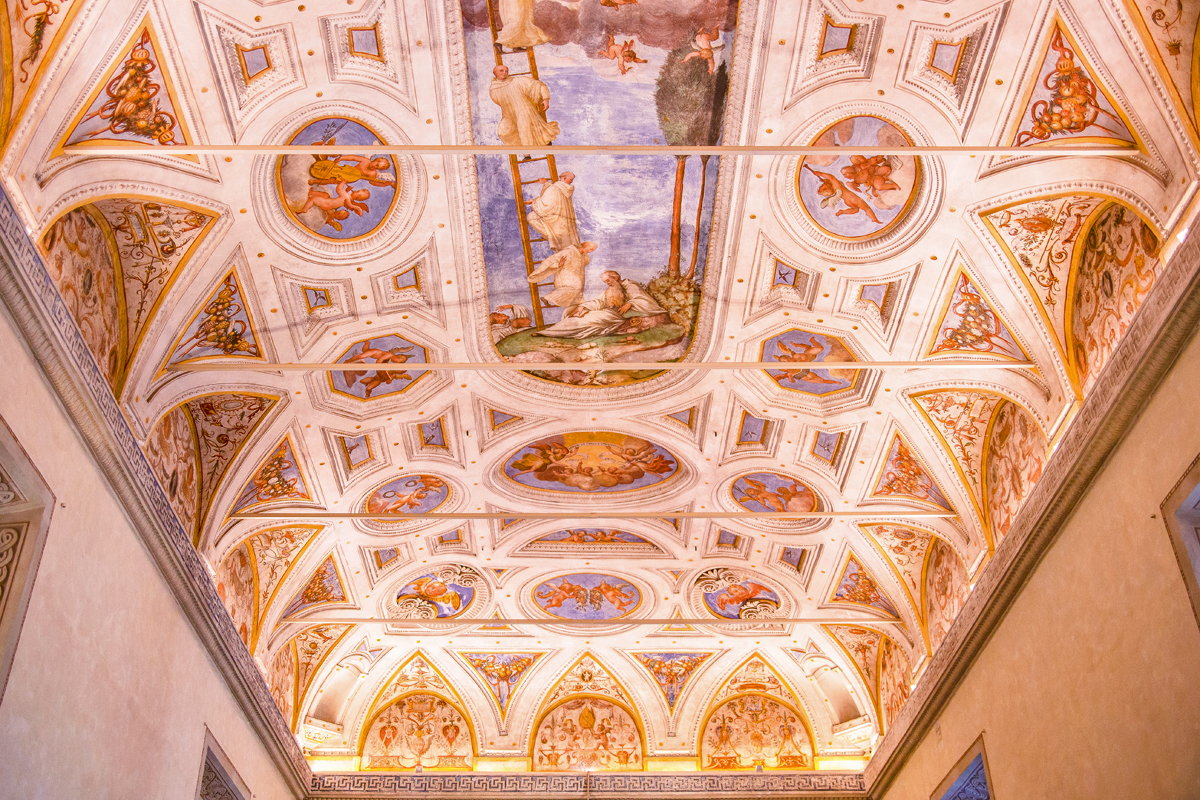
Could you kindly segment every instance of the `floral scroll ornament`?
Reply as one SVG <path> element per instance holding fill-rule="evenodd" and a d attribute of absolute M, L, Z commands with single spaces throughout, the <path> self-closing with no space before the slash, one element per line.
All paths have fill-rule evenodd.
<path fill-rule="evenodd" d="M 1175 29 L 1182 19 L 1183 13 L 1183 0 L 1175 0 L 1174 14 L 1167 10 L 1170 6 L 1170 0 L 1162 0 L 1162 6 L 1151 11 L 1150 18 L 1151 22 L 1162 31 L 1162 35 L 1166 38 L 1164 45 L 1168 54 L 1173 57 L 1177 64 L 1182 50 L 1182 40 Z"/>
<path fill-rule="evenodd" d="M 1046 75 L 1042 83 L 1051 93 L 1050 99 L 1036 101 L 1029 110 L 1033 126 L 1018 135 L 1016 142 L 1017 146 L 1024 146 L 1035 140 L 1044 142 L 1055 136 L 1083 134 L 1092 126 L 1112 136 L 1121 137 L 1121 132 L 1112 130 L 1099 124 L 1100 114 L 1110 117 L 1123 127 L 1121 121 L 1099 105 L 1096 86 L 1085 68 L 1077 65 L 1075 53 L 1065 42 L 1061 29 L 1056 28 L 1049 46 L 1059 53 L 1054 70 Z"/>
<path fill-rule="evenodd" d="M 59 5 L 49 0 L 21 0 L 18 15 L 23 30 L 30 38 L 24 55 L 18 65 L 22 74 L 20 83 L 26 83 L 30 77 L 28 70 L 38 58 L 43 46 L 46 32 L 53 22 L 51 18 L 60 11 Z"/>
<path fill-rule="evenodd" d="M 156 98 L 162 88 L 151 75 L 158 69 L 153 60 L 149 29 L 144 29 L 140 38 L 131 51 L 120 72 L 113 77 L 104 88 L 108 98 L 100 108 L 84 117 L 84 121 L 97 117 L 108 123 L 108 127 L 92 132 L 88 136 L 97 136 L 105 133 L 133 135 L 150 139 L 162 145 L 180 145 L 175 136 L 177 121 L 172 114 L 161 109 Z"/>

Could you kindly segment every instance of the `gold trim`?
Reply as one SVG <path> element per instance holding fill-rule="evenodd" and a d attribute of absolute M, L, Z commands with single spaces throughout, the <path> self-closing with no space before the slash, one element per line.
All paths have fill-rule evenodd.
<path fill-rule="evenodd" d="M 820 38 L 817 49 L 816 58 L 819 61 L 832 56 L 851 52 L 855 45 L 858 27 L 857 23 L 843 24 L 835 22 L 831 14 L 825 13 Z M 830 28 L 849 31 L 847 42 L 844 47 L 825 50 L 826 37 Z"/>
<path fill-rule="evenodd" d="M 269 48 L 265 45 L 258 45 L 254 47 L 247 48 L 235 42 L 235 46 L 242 75 L 244 81 L 247 85 L 265 73 L 271 71 L 274 67 L 270 54 Z M 261 50 L 267 63 L 265 67 L 251 75 L 245 57 L 245 53 Z"/>
<path fill-rule="evenodd" d="M 945 41 L 934 39 L 926 66 L 944 77 L 952 84 L 956 83 L 957 76 L 966 53 L 966 49 L 970 36 L 957 41 Z M 951 72 L 947 72 L 934 64 L 939 46 L 956 47 L 958 52 Z"/>
<path fill-rule="evenodd" d="M 378 28 L 379 22 L 377 21 L 369 26 L 364 26 L 350 27 L 346 29 L 348 46 L 350 54 L 356 56 L 370 59 L 382 63 L 386 63 L 382 41 L 380 37 Z M 354 37 L 355 32 L 371 32 L 374 36 L 376 48 L 378 54 L 357 50 Z"/>

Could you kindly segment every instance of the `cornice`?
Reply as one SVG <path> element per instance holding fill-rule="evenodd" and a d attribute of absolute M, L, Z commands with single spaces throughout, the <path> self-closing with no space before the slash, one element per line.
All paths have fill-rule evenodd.
<path fill-rule="evenodd" d="M 178 602 L 247 719 L 291 790 L 299 797 L 305 793 L 311 774 L 300 748 L 271 697 L 266 682 L 237 633 L 202 560 L 175 515 L 116 400 L 57 291 L 36 248 L 28 236 L 7 193 L 0 190 L 0 296 L 40 364 L 45 375 L 81 435 Z"/>
<path fill-rule="evenodd" d="M 972 593 L 891 729 L 882 740 L 864 774 L 870 797 L 881 798 L 934 723 L 1080 501 L 1200 323 L 1200 238 L 1195 237 L 1180 246 L 1160 275 L 1156 285 L 1062 439 L 1057 450 L 1017 516 L 1014 525 L 983 572 Z"/>

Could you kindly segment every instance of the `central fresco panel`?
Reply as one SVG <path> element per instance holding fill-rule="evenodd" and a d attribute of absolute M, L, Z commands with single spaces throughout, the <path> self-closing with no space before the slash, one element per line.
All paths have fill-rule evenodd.
<path fill-rule="evenodd" d="M 531 373 L 547 380 L 594 387 L 627 384 L 659 374 L 654 370 L 595 370 L 587 362 L 671 362 L 686 357 L 695 336 L 709 254 L 719 158 L 706 156 L 582 156 L 539 158 L 521 151 L 551 145 L 716 145 L 720 140 L 734 38 L 736 2 L 721 0 L 681 3 L 670 0 L 561 4 L 501 3 L 498 9 L 470 0 L 463 4 L 474 138 L 476 143 L 513 145 L 512 156 L 476 156 L 491 341 L 500 357 L 520 363 L 563 363 L 565 368 Z"/>

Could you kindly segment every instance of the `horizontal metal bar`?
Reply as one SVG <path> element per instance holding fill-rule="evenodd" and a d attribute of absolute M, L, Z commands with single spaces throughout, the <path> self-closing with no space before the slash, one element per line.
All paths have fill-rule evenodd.
<path fill-rule="evenodd" d="M 1033 368 L 1035 363 L 1027 361 L 860 361 L 789 362 L 730 361 L 726 362 L 436 362 L 372 363 L 274 363 L 239 361 L 227 362 L 182 363 L 167 366 L 166 371 L 174 372 L 310 371 L 345 372 L 382 371 L 387 372 L 441 370 L 484 372 L 499 371 L 596 371 L 609 369 L 618 370 L 768 370 L 789 371 L 838 369 L 843 370 L 943 368 L 997 370 Z"/>
<path fill-rule="evenodd" d="M 858 511 L 795 512 L 705 511 L 612 511 L 594 512 L 573 510 L 557 512 L 439 512 L 403 514 L 313 511 L 298 509 L 294 511 L 275 511 L 236 513 L 229 515 L 228 519 L 315 519 L 368 519 L 386 521 L 429 520 L 516 520 L 539 519 L 666 519 L 672 518 L 695 519 L 796 520 L 803 519 L 833 519 L 875 517 L 896 518 L 956 518 L 958 514 L 951 512 L 925 512 L 902 509 Z"/>
<path fill-rule="evenodd" d="M 745 625 L 760 620 L 727 620 L 717 619 L 643 618 L 603 620 L 586 620 L 527 618 L 500 619 L 494 618 L 450 619 L 443 621 L 385 618 L 333 617 L 317 615 L 303 618 L 283 618 L 278 623 L 384 624 L 405 624 L 436 629 L 467 624 L 498 625 L 563 626 L 592 627 L 620 625 L 686 625 L 690 626 Z M 762 623 L 857 624 L 906 624 L 902 619 L 855 618 L 820 618 L 788 617 L 788 618 L 763 618 Z"/>
<path fill-rule="evenodd" d="M 191 155 L 228 155 L 232 154 L 267 155 L 343 154 L 474 155 L 514 155 L 535 157 L 581 155 L 681 156 L 704 155 L 783 156 L 790 155 L 839 155 L 850 150 L 859 155 L 980 155 L 1003 156 L 1034 155 L 1062 157 L 1122 157 L 1139 152 L 1136 146 L 1056 145 L 1040 147 L 949 145 L 896 147 L 863 147 L 780 145 L 723 145 L 701 146 L 637 145 L 565 145 L 527 148 L 508 145 L 387 144 L 373 145 L 218 144 L 165 146 L 132 144 L 123 146 L 78 144 L 64 147 L 66 154 L 117 156 L 152 154 Z"/>

